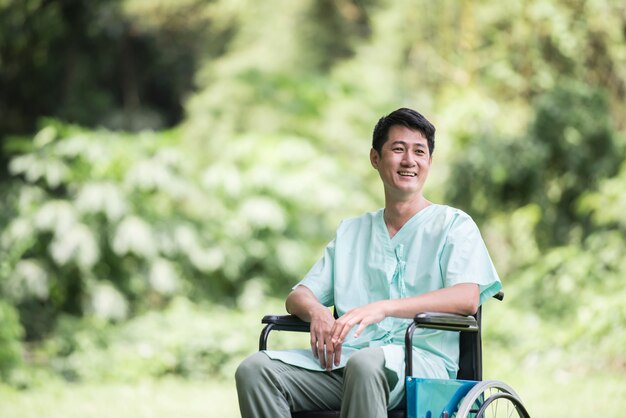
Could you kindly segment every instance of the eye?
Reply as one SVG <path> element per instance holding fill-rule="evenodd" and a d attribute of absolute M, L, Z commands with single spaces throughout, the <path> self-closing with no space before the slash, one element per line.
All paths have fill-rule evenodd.
<path fill-rule="evenodd" d="M 404 151 L 402 147 L 394 147 L 393 149 L 392 147 L 392 151 L 397 152 L 402 152 Z"/>

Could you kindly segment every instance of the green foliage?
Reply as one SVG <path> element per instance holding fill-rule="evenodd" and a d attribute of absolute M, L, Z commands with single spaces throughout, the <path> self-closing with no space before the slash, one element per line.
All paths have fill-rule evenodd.
<path fill-rule="evenodd" d="M 56 315 L 63 312 L 78 315 L 89 313 L 113 319 L 125 318 L 129 308 L 127 298 L 134 300 L 150 291 L 165 298 L 177 285 L 176 273 L 163 258 L 157 257 L 152 231 L 138 215 L 150 217 L 165 209 L 156 204 L 137 208 L 138 197 L 144 192 L 148 199 L 163 199 L 157 192 L 151 193 L 153 177 L 141 172 L 148 165 L 159 171 L 163 196 L 175 192 L 178 177 L 168 162 L 172 155 L 165 146 L 157 153 L 153 134 L 137 138 L 132 149 L 127 147 L 122 135 L 88 132 L 51 122 L 35 137 L 33 150 L 16 157 L 10 162 L 9 171 L 21 178 L 22 185 L 12 196 L 14 216 L 2 232 L 2 252 L 10 255 L 10 264 L 1 278 L 2 293 L 20 306 L 29 339 L 42 337 L 53 325 Z M 168 134 L 163 134 L 161 144 L 169 141 Z M 139 278 L 144 272 L 150 277 Z"/>
<path fill-rule="evenodd" d="M 583 213 L 591 215 L 593 223 L 604 228 L 617 228 L 623 231 L 626 230 L 626 218 L 624 215 L 626 212 L 626 196 L 623 192 L 623 188 L 626 183 L 626 164 L 622 163 L 619 173 L 615 176 L 602 181 L 598 190 L 586 194 L 580 202 L 579 206 L 579 210 Z M 620 138 L 624 144 L 624 137 Z"/>
<path fill-rule="evenodd" d="M 118 321 L 143 310 L 163 306 L 173 295 L 188 295 L 197 300 L 205 298 L 229 304 L 245 289 L 244 283 L 263 280 L 268 291 L 279 289 L 283 294 L 317 258 L 316 250 L 328 241 L 341 216 L 349 216 L 357 208 L 372 207 L 367 192 L 346 195 L 341 192 L 354 186 L 354 179 L 342 175 L 343 167 L 314 146 L 298 137 L 242 136 L 227 147 L 217 141 L 207 163 L 205 157 L 195 155 L 180 144 L 177 132 L 143 133 L 135 137 L 106 131 L 92 132 L 50 121 L 35 137 L 32 150 L 15 157 L 8 168 L 22 184 L 12 194 L 8 204 L 13 214 L 1 235 L 1 249 L 6 256 L 5 267 L 0 278 L 2 294 L 19 307 L 29 339 L 40 339 L 51 329 L 58 314 L 87 315 Z"/>
<path fill-rule="evenodd" d="M 103 322 L 83 321 L 69 317 L 61 319 L 54 338 L 48 340 L 43 349 L 46 356 L 52 359 L 51 363 L 56 372 L 70 380 L 91 381 L 113 380 L 122 381 L 132 381 L 146 376 L 159 377 L 169 374 L 204 376 L 217 373 L 228 356 L 221 347 L 230 345 L 223 342 L 223 334 L 218 335 L 216 328 L 224 325 L 225 317 L 219 318 L 212 311 L 200 310 L 180 300 L 163 312 L 151 312 L 137 317 L 118 327 L 112 327 Z M 243 338 L 241 333 L 231 337 Z M 231 349 L 238 346 L 230 344 Z"/>
<path fill-rule="evenodd" d="M 172 126 L 180 121 L 183 115 L 183 98 L 192 88 L 194 72 L 199 61 L 213 52 L 196 41 L 200 38 L 213 36 L 222 42 L 227 41 L 227 28 L 214 28 L 215 16 L 197 11 L 208 7 L 201 2 L 167 2 L 169 7 L 160 9 L 157 3 L 132 0 L 106 0 L 91 4 L 79 1 L 8 0 L 0 3 L 0 24 L 4 29 L 0 35 L 0 123 L 0 134 L 27 134 L 34 131 L 38 118 L 52 116 L 83 125 L 135 130 Z"/>
<path fill-rule="evenodd" d="M 22 350 L 20 341 L 23 334 L 23 330 L 19 321 L 18 312 L 9 304 L 0 299 L 0 322 L 2 325 L 0 328 L 0 381 L 8 380 L 10 375 L 11 370 L 20 365 L 22 360 L 21 356 Z"/>
<path fill-rule="evenodd" d="M 623 137 L 614 131 L 605 91 L 566 80 L 534 100 L 535 114 L 523 136 L 515 137 L 488 131 L 479 135 L 461 137 L 467 148 L 452 161 L 451 178 L 458 179 L 449 190 L 450 199 L 465 208 L 484 224 L 483 232 L 490 243 L 494 259 L 505 282 L 509 310 L 498 314 L 485 338 L 521 362 L 548 361 L 551 365 L 565 370 L 581 368 L 581 356 L 589 356 L 587 367 L 611 367 L 624 361 L 619 351 L 626 341 L 626 334 L 621 330 L 626 319 L 622 301 L 626 297 L 622 284 L 626 265 L 620 255 L 625 245 L 621 196 L 626 184 L 619 169 L 624 155 Z M 603 353 L 603 361 L 592 357 Z M 520 327 L 509 327 L 516 322 Z"/>
<path fill-rule="evenodd" d="M 9 29 L 0 33 L 0 132 L 30 132 L 42 114 L 58 118 L 41 121 L 39 133 L 4 143 L 0 211 L 0 312 L 9 324 L 17 311 L 20 322 L 0 336 L 1 361 L 5 376 L 17 363 L 21 340 L 29 341 L 29 363 L 41 362 L 69 380 L 135 379 L 140 375 L 229 375 L 235 362 L 255 345 L 233 328 L 249 320 L 224 308 L 249 310 L 268 293 L 283 296 L 315 260 L 340 220 L 382 205 L 379 181 L 367 163 L 371 130 L 378 117 L 402 105 L 418 108 L 438 126 L 437 152 L 426 193 L 431 200 L 459 206 L 477 219 L 505 285 L 508 303 L 487 337 L 519 362 L 553 356 L 555 342 L 568 352 L 596 352 L 612 364 L 623 364 L 624 293 L 618 285 L 626 270 L 620 256 L 624 249 L 626 168 L 623 164 L 626 84 L 623 6 L 612 0 L 577 2 L 523 0 L 506 3 L 411 0 L 388 1 L 108 0 L 91 7 L 79 2 L 29 0 L 0 2 L 0 22 Z M 69 122 L 134 130 L 135 134 L 70 126 Z M 146 132 L 140 128 L 175 125 L 184 115 L 184 121 L 172 131 Z M 534 337 L 520 337 L 509 324 L 521 323 Z M 196 338 L 207 332 L 220 338 Z M 198 308 L 207 301 L 216 307 Z"/>
<path fill-rule="evenodd" d="M 62 317 L 53 336 L 33 354 L 38 358 L 47 360 L 38 367 L 51 367 L 52 371 L 70 381 L 91 382 L 114 381 L 136 382 L 147 377 L 156 378 L 167 376 L 178 376 L 192 379 L 223 378 L 231 377 L 238 363 L 258 346 L 259 318 L 270 311 L 278 312 L 282 310 L 282 301 L 266 298 L 256 294 L 256 304 L 246 309 L 227 309 L 222 306 L 203 307 L 183 298 L 177 298 L 164 310 L 147 312 L 117 326 L 95 319 L 79 319 L 72 317 Z M 298 341 L 298 336 L 275 333 L 271 340 L 273 346 L 306 347 L 308 340 Z"/>
<path fill-rule="evenodd" d="M 611 124 L 608 105 L 605 93 L 579 84 L 560 85 L 553 91 L 538 100 L 536 117 L 531 129 L 532 135 L 540 141 L 546 150 L 547 158 L 543 161 L 544 167 L 542 173 L 545 196 L 539 198 L 544 201 L 545 213 L 540 226 L 544 232 L 540 239 L 550 244 L 567 242 L 572 224 L 576 224 L 582 220 L 577 210 L 577 205 L 582 195 L 596 189 L 600 180 L 615 175 L 626 149 L 622 144 L 618 145 Z"/>
<path fill-rule="evenodd" d="M 599 181 L 615 174 L 626 149 L 617 142 L 608 114 L 608 104 L 603 91 L 576 83 L 567 81 L 537 98 L 535 106 L 535 117 L 524 136 L 517 138 L 506 138 L 490 132 L 479 133 L 472 137 L 464 138 L 467 143 L 464 152 L 457 155 L 452 164 L 451 177 L 457 180 L 450 187 L 448 195 L 450 200 L 485 220 L 504 210 L 509 211 L 532 202 L 541 210 L 540 220 L 536 225 L 535 236 L 541 246 L 550 246 L 567 243 L 589 227 L 585 215 L 578 210 L 579 201 L 587 193 L 596 190 Z"/>

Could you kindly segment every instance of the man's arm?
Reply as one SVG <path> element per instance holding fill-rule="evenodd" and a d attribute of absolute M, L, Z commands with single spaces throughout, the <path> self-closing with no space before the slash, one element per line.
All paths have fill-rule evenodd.
<path fill-rule="evenodd" d="M 416 313 L 432 311 L 468 315 L 474 314 L 478 310 L 479 300 L 479 285 L 471 283 L 463 283 L 446 288 L 436 290 L 417 296 L 399 299 L 382 300 L 350 310 L 336 320 L 331 333 L 331 341 L 335 344 L 341 344 L 348 333 L 354 326 L 359 325 L 355 333 L 357 338 L 367 325 L 378 323 L 388 316 L 406 318 L 413 318 Z"/>
<path fill-rule="evenodd" d="M 479 304 L 479 300 L 480 294 L 478 285 L 473 283 L 463 283 L 436 290 L 422 295 L 395 300 L 388 300 L 387 312 L 387 316 L 406 318 L 413 318 L 417 312 L 435 312 L 454 313 L 464 315 L 471 315 L 477 312 Z"/>
<path fill-rule="evenodd" d="M 331 333 L 335 320 L 329 309 L 321 304 L 310 289 L 305 286 L 299 285 L 289 294 L 286 300 L 286 308 L 289 313 L 297 316 L 301 319 L 310 323 L 310 342 L 312 351 L 315 357 L 319 359 L 321 367 L 331 371 L 333 362 L 338 366 L 341 353 L 341 343 L 335 344 L 331 343 Z"/>

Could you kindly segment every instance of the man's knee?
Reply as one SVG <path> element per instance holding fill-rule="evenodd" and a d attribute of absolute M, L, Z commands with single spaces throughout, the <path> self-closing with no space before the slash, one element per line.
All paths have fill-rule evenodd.
<path fill-rule="evenodd" d="M 238 389 L 241 389 L 257 383 L 263 380 L 262 377 L 271 360 L 264 353 L 258 352 L 246 358 L 242 362 L 238 367 L 235 373 L 235 378 Z"/>
<path fill-rule="evenodd" d="M 383 377 L 384 375 L 384 354 L 380 348 L 366 348 L 361 350 L 357 353 L 350 357 L 346 364 L 345 373 L 361 379 L 369 379 Z"/>

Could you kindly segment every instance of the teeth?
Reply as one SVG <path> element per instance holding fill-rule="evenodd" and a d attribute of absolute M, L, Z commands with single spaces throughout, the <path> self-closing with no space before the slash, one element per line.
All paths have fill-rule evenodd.
<path fill-rule="evenodd" d="M 416 176 L 416 173 L 408 172 L 401 172 L 403 171 L 397 173 L 401 174 L 399 175 L 406 176 Z"/>

